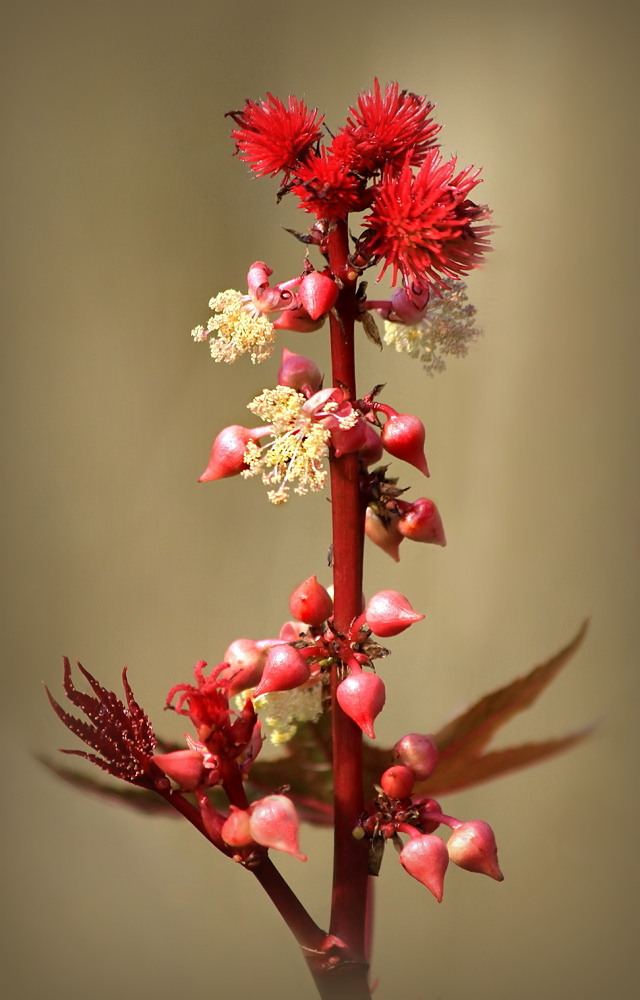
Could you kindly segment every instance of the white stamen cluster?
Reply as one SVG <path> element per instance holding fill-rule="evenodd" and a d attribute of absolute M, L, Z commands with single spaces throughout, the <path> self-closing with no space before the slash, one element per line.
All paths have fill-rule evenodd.
<path fill-rule="evenodd" d="M 250 352 L 252 363 L 258 363 L 270 357 L 274 349 L 275 331 L 272 323 L 252 306 L 250 298 L 233 289 L 229 289 L 220 293 L 210 300 L 209 305 L 214 313 L 209 319 L 206 327 L 200 325 L 195 327 L 191 334 L 195 341 L 202 342 L 209 340 L 211 356 L 215 361 L 232 362 L 242 353 Z"/>

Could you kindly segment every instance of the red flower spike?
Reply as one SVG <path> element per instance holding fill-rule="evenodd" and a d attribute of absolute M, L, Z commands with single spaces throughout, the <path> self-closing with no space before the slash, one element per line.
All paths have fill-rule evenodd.
<path fill-rule="evenodd" d="M 424 780 L 432 774 L 439 760 L 439 752 L 432 737 L 427 735 L 411 733 L 404 736 L 395 744 L 392 750 L 392 756 L 395 761 L 410 768 L 417 780 Z"/>
<path fill-rule="evenodd" d="M 399 562 L 399 545 L 403 541 L 403 537 L 398 530 L 396 520 L 385 523 L 371 508 L 367 508 L 365 519 L 365 532 L 368 538 L 390 556 L 394 561 Z"/>
<path fill-rule="evenodd" d="M 230 814 L 224 823 L 221 829 L 221 836 L 225 843 L 233 847 L 247 847 L 256 843 L 251 834 L 250 825 L 250 816 L 249 811 L 232 807 Z"/>
<path fill-rule="evenodd" d="M 490 825 L 483 821 L 468 821 L 457 826 L 448 841 L 447 848 L 450 859 L 461 868 L 473 872 L 485 874 L 497 881 L 503 881 L 504 877 L 498 864 L 497 847 L 494 834 Z"/>
<path fill-rule="evenodd" d="M 315 575 L 302 582 L 292 593 L 289 602 L 289 607 L 295 619 L 312 626 L 319 626 L 331 616 L 333 609 L 333 600 L 325 588 L 319 584 Z"/>
<path fill-rule="evenodd" d="M 426 498 L 420 498 L 408 506 L 398 521 L 397 527 L 401 535 L 413 541 L 436 544 L 442 546 L 446 546 L 446 539 L 440 514 L 434 502 Z"/>
<path fill-rule="evenodd" d="M 384 449 L 394 457 L 411 464 L 429 478 L 429 472 L 427 462 L 424 452 L 425 432 L 424 426 L 418 418 L 409 414 L 393 414 L 387 420 L 382 428 L 381 437 Z"/>
<path fill-rule="evenodd" d="M 379 81 L 375 78 L 373 91 L 366 91 L 358 96 L 357 107 L 350 108 L 346 126 L 339 132 L 339 138 L 348 137 L 354 169 L 371 174 L 375 173 L 385 164 L 397 169 L 409 158 L 409 163 L 415 166 L 420 165 L 441 127 L 428 117 L 435 106 L 425 98 L 404 90 L 400 91 L 397 83 L 392 83 L 381 93 Z"/>
<path fill-rule="evenodd" d="M 408 873 L 428 888 L 439 903 L 443 900 L 444 877 L 449 863 L 449 856 L 446 846 L 440 838 L 430 834 L 416 836 L 406 843 L 399 856 L 400 862 Z"/>
<path fill-rule="evenodd" d="M 277 375 L 277 383 L 304 393 L 305 389 L 310 390 L 309 395 L 311 395 L 319 390 L 322 383 L 322 375 L 318 367 L 312 360 L 283 348 L 281 365 Z"/>
<path fill-rule="evenodd" d="M 155 764 L 184 791 L 194 791 L 203 781 L 205 774 L 204 759 L 202 753 L 195 750 L 185 749 L 163 754 L 156 754 L 153 759 Z"/>
<path fill-rule="evenodd" d="M 279 99 L 268 93 L 265 100 L 258 103 L 247 100 L 242 110 L 227 113 L 239 127 L 231 132 L 237 152 L 257 176 L 274 176 L 281 171 L 285 171 L 285 176 L 303 160 L 313 146 L 322 139 L 320 127 L 324 117 L 317 118 L 317 110 L 308 111 L 304 102 L 290 95 L 285 106 Z"/>
<path fill-rule="evenodd" d="M 299 285 L 298 294 L 300 303 L 306 310 L 313 320 L 316 320 L 330 311 L 337 299 L 339 290 L 336 282 L 325 273 L 317 271 L 309 271 L 302 279 Z"/>
<path fill-rule="evenodd" d="M 385 793 L 390 797 L 396 799 L 404 799 L 410 796 L 415 783 L 415 776 L 409 767 L 400 764 L 393 765 L 384 772 L 380 779 L 380 785 Z"/>
<path fill-rule="evenodd" d="M 398 271 L 402 273 L 405 284 L 443 286 L 443 279 L 458 279 L 480 264 L 489 247 L 490 226 L 477 224 L 489 219 L 488 209 L 469 200 L 469 193 L 479 182 L 480 171 L 470 167 L 456 174 L 456 158 L 444 163 L 437 149 L 429 150 L 419 172 L 414 177 L 408 159 L 398 174 L 386 168 L 381 182 L 376 188 L 371 214 L 362 222 L 367 229 L 366 237 L 359 245 L 360 252 L 370 259 L 386 259 L 379 279 L 389 267 L 393 268 L 392 284 L 396 283 Z"/>
<path fill-rule="evenodd" d="M 217 435 L 212 447 L 208 465 L 198 479 L 198 482 L 212 481 L 238 475 L 248 467 L 244 460 L 244 455 L 248 444 L 255 436 L 252 430 L 238 425 L 232 425 L 225 428 Z"/>
<path fill-rule="evenodd" d="M 375 738 L 373 723 L 385 704 L 386 694 L 384 683 L 376 674 L 360 671 L 349 675 L 337 686 L 336 695 L 338 703 L 342 709 L 360 728 L 371 739 Z"/>
<path fill-rule="evenodd" d="M 148 717 L 136 701 L 127 680 L 125 667 L 122 673 L 122 681 L 126 699 L 126 705 L 112 692 L 102 687 L 94 677 L 78 663 L 78 668 L 91 687 L 93 695 L 86 694 L 76 689 L 72 681 L 70 661 L 65 656 L 63 686 L 68 700 L 86 715 L 89 722 L 76 718 L 65 711 L 45 688 L 52 707 L 64 725 L 97 753 L 90 753 L 80 750 L 62 750 L 63 753 L 84 757 L 113 776 L 146 787 L 154 787 L 154 780 L 147 775 L 157 741 Z"/>
<path fill-rule="evenodd" d="M 286 796 L 277 794 L 268 796 L 253 803 L 250 808 L 250 831 L 254 840 L 263 846 L 291 854 L 302 861 L 306 861 L 307 857 L 299 852 L 298 833 L 299 821 L 294 805 Z"/>
<path fill-rule="evenodd" d="M 366 623 L 375 635 L 384 638 L 397 635 L 414 623 L 424 619 L 424 615 L 416 612 L 404 596 L 393 590 L 384 590 L 374 595 L 369 601 L 364 613 Z"/>
<path fill-rule="evenodd" d="M 310 677 L 310 669 L 308 663 L 298 650 L 287 644 L 273 646 L 268 653 L 260 682 L 255 689 L 252 697 L 255 699 L 264 694 L 279 691 L 291 690 L 303 684 Z"/>

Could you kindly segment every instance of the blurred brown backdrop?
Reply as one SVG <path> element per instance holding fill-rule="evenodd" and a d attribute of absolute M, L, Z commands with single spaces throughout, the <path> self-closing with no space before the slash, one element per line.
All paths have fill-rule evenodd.
<path fill-rule="evenodd" d="M 437 101 L 445 152 L 484 166 L 483 198 L 493 206 L 498 229 L 490 264 L 469 283 L 486 335 L 468 359 L 432 381 L 408 360 L 361 345 L 361 386 L 386 379 L 389 399 L 414 409 L 429 427 L 429 491 L 442 510 L 450 545 L 436 552 L 406 545 L 400 566 L 369 550 L 366 588 L 400 587 L 427 616 L 426 624 L 398 638 L 384 672 L 389 697 L 379 736 L 389 743 L 406 731 L 436 729 L 450 712 L 556 651 L 589 613 L 593 624 L 584 650 L 530 717 L 512 724 L 507 737 L 522 741 L 601 722 L 591 743 L 553 763 L 447 800 L 449 812 L 490 820 L 499 835 L 504 885 L 453 871 L 441 907 L 388 856 L 383 869 L 374 967 L 380 1000 L 564 1000 L 635 996 L 638 866 L 636 615 L 638 602 L 637 373 L 640 358 L 634 283 L 637 263 L 636 18 L 626 3 L 470 3 L 250 3 L 226 0 L 70 2 L 4 5 L 4 247 L 5 624 L 3 694 L 4 979 L 7 998 L 66 1000 L 232 996 L 313 997 L 305 970 L 279 921 L 249 876 L 215 856 L 184 823 L 144 819 L 84 798 L 43 773 L 32 754 L 71 744 L 44 701 L 42 680 L 59 692 L 61 654 L 79 658 L 105 682 L 115 683 L 126 661 L 136 694 L 166 732 L 179 738 L 183 729 L 160 711 L 166 691 L 202 657 L 216 663 L 231 638 L 269 634 L 285 616 L 291 586 L 323 568 L 328 539 L 325 499 L 295 499 L 283 510 L 268 506 L 259 483 L 195 484 L 214 435 L 225 424 L 245 421 L 245 402 L 273 380 L 278 363 L 217 369 L 188 336 L 217 290 L 240 285 L 249 262 L 265 258 L 283 279 L 298 268 L 299 249 L 280 227 L 301 225 L 292 203 L 274 204 L 275 184 L 255 181 L 232 154 L 224 112 L 265 93 L 304 95 L 337 128 L 359 89 L 392 79 Z M 320 920 L 327 916 L 329 837 L 305 829 L 306 866 L 285 858 L 281 865 Z M 281 341 L 327 364 L 322 335 L 291 335 Z"/>

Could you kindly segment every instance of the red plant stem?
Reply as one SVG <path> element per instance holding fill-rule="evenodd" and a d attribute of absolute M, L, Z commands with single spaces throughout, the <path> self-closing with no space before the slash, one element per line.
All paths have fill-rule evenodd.
<path fill-rule="evenodd" d="M 334 772 L 334 866 L 330 932 L 344 942 L 358 964 L 359 974 L 352 970 L 358 982 L 351 983 L 351 997 L 370 997 L 366 984 L 365 929 L 367 913 L 367 842 L 355 839 L 352 834 L 363 808 L 362 748 L 362 731 L 337 705 L 335 692 L 340 679 L 341 663 L 332 666 L 332 741 Z M 362 500 L 359 482 L 359 462 L 356 453 L 331 459 L 331 483 L 333 546 L 334 624 L 338 631 L 346 633 L 351 623 L 362 611 L 362 581 L 365 507 Z M 333 274 L 342 285 L 336 308 L 338 316 L 331 315 L 332 384 L 344 388 L 356 399 L 354 337 L 354 324 L 357 308 L 355 290 L 357 276 L 348 264 L 348 232 L 346 222 L 339 222 L 328 240 L 329 263 Z"/>

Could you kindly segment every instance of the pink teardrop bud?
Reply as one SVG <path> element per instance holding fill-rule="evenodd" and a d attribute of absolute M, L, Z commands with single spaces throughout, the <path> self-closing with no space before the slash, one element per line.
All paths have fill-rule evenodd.
<path fill-rule="evenodd" d="M 469 821 L 458 825 L 450 837 L 447 844 L 447 848 L 450 859 L 461 868 L 473 872 L 485 874 L 498 881 L 502 881 L 504 877 L 499 867 L 495 837 L 491 826 L 483 821 Z"/>
<path fill-rule="evenodd" d="M 306 856 L 300 853 L 298 843 L 298 830 L 299 822 L 295 808 L 290 799 L 283 795 L 270 795 L 253 803 L 250 808 L 250 829 L 252 837 L 260 845 L 289 853 L 303 861 L 307 860 Z"/>
<path fill-rule="evenodd" d="M 409 767 L 417 780 L 424 780 L 432 774 L 439 760 L 439 754 L 436 744 L 431 736 L 412 733 L 404 736 L 393 746 L 392 755 L 394 760 Z"/>
<path fill-rule="evenodd" d="M 313 320 L 304 308 L 291 308 L 285 309 L 273 323 L 274 329 L 296 332 L 312 332 L 321 328 L 324 323 L 324 316 L 317 320 Z"/>
<path fill-rule="evenodd" d="M 193 791 L 204 779 L 205 771 L 202 754 L 197 751 L 186 749 L 163 754 L 157 754 L 153 756 L 153 762 L 184 791 Z"/>
<path fill-rule="evenodd" d="M 248 847 L 256 842 L 251 834 L 250 823 L 250 815 L 247 810 L 232 808 L 230 814 L 224 823 L 221 830 L 221 835 L 224 842 L 230 846 L 237 847 Z"/>
<path fill-rule="evenodd" d="M 311 271 L 302 278 L 298 290 L 298 294 L 300 302 L 312 319 L 316 320 L 327 313 L 334 306 L 338 296 L 339 290 L 335 282 L 326 274 L 316 271 Z"/>
<path fill-rule="evenodd" d="M 281 365 L 277 377 L 277 383 L 299 391 L 308 385 L 314 393 L 319 390 L 322 382 L 322 376 L 320 370 L 312 360 L 283 348 Z"/>
<path fill-rule="evenodd" d="M 415 836 L 405 844 L 399 856 L 399 860 L 407 872 L 430 890 L 438 902 L 442 902 L 445 875 L 449 860 L 449 856 L 446 846 L 440 838 L 429 834 Z"/>
<path fill-rule="evenodd" d="M 375 429 L 371 423 L 365 420 L 366 430 L 366 438 L 363 445 L 359 448 L 359 456 L 363 463 L 368 467 L 376 464 L 380 462 L 384 451 L 380 435 Z"/>
<path fill-rule="evenodd" d="M 339 458 L 346 454 L 357 452 L 360 454 L 361 449 L 366 443 L 368 439 L 367 423 L 359 416 L 354 426 L 347 428 L 337 427 L 331 430 L 331 444 L 334 450 L 336 458 Z"/>
<path fill-rule="evenodd" d="M 384 448 L 391 455 L 412 465 L 428 477 L 429 472 L 424 452 L 425 430 L 423 423 L 416 417 L 408 414 L 394 414 L 387 419 L 382 429 L 381 436 Z"/>
<path fill-rule="evenodd" d="M 396 799 L 403 799 L 410 796 L 414 786 L 415 781 L 415 777 L 410 768 L 400 764 L 393 765 L 382 774 L 380 781 L 380 785 L 385 793 L 390 797 Z"/>
<path fill-rule="evenodd" d="M 424 619 L 424 615 L 416 612 L 404 596 L 393 590 L 384 590 L 374 595 L 369 601 L 364 613 L 366 623 L 375 635 L 381 637 L 389 637 L 397 635 L 414 623 Z"/>
<path fill-rule="evenodd" d="M 417 805 L 420 825 L 422 831 L 427 834 L 433 833 L 440 825 L 440 821 L 432 818 L 434 814 L 441 814 L 441 808 L 439 803 L 434 799 L 428 798 L 423 800 L 418 805 L 414 800 L 414 805 Z"/>
<path fill-rule="evenodd" d="M 391 520 L 387 525 L 369 506 L 366 511 L 365 522 L 365 532 L 368 538 L 390 556 L 394 561 L 399 562 L 399 545 L 404 540 L 397 527 L 397 519 Z"/>
<path fill-rule="evenodd" d="M 229 686 L 227 692 L 230 697 L 240 692 L 256 686 L 260 680 L 267 655 L 267 649 L 261 647 L 255 640 L 241 638 L 233 641 L 227 649 L 224 655 L 224 662 L 229 665 L 223 668 L 217 677 L 221 681 L 226 680 Z"/>
<path fill-rule="evenodd" d="M 196 791 L 196 797 L 200 811 L 200 815 L 206 832 L 213 842 L 220 846 L 221 840 L 221 830 L 225 822 L 226 817 L 217 811 L 212 805 L 204 791 Z"/>
<path fill-rule="evenodd" d="M 281 644 L 269 649 L 263 670 L 261 679 L 253 694 L 254 699 L 261 695 L 277 691 L 291 690 L 303 684 L 310 677 L 310 669 L 306 660 L 298 650 L 287 644 Z"/>
<path fill-rule="evenodd" d="M 408 289 L 404 285 L 394 291 L 391 300 L 391 311 L 393 320 L 409 325 L 416 324 L 425 317 L 430 295 L 428 286 L 411 285 Z"/>
<path fill-rule="evenodd" d="M 404 511 L 398 522 L 398 530 L 406 538 L 420 542 L 436 544 L 442 546 L 446 546 L 446 540 L 441 518 L 435 503 L 428 498 L 420 498 L 409 505 L 408 509 Z"/>
<path fill-rule="evenodd" d="M 318 626 L 324 622 L 330 617 L 333 610 L 333 602 L 328 592 L 317 580 L 314 574 L 294 589 L 290 597 L 289 603 L 290 611 L 295 618 L 309 625 Z"/>
<path fill-rule="evenodd" d="M 253 436 L 251 430 L 238 425 L 232 425 L 225 428 L 217 435 L 212 447 L 208 465 L 200 476 L 198 482 L 211 481 L 230 477 L 240 474 L 247 466 L 244 460 L 244 455 L 247 447 Z"/>
<path fill-rule="evenodd" d="M 360 671 L 349 675 L 338 686 L 336 692 L 337 701 L 342 709 L 360 728 L 371 739 L 375 738 L 373 723 L 384 706 L 386 695 L 384 683 L 376 674 Z"/>

